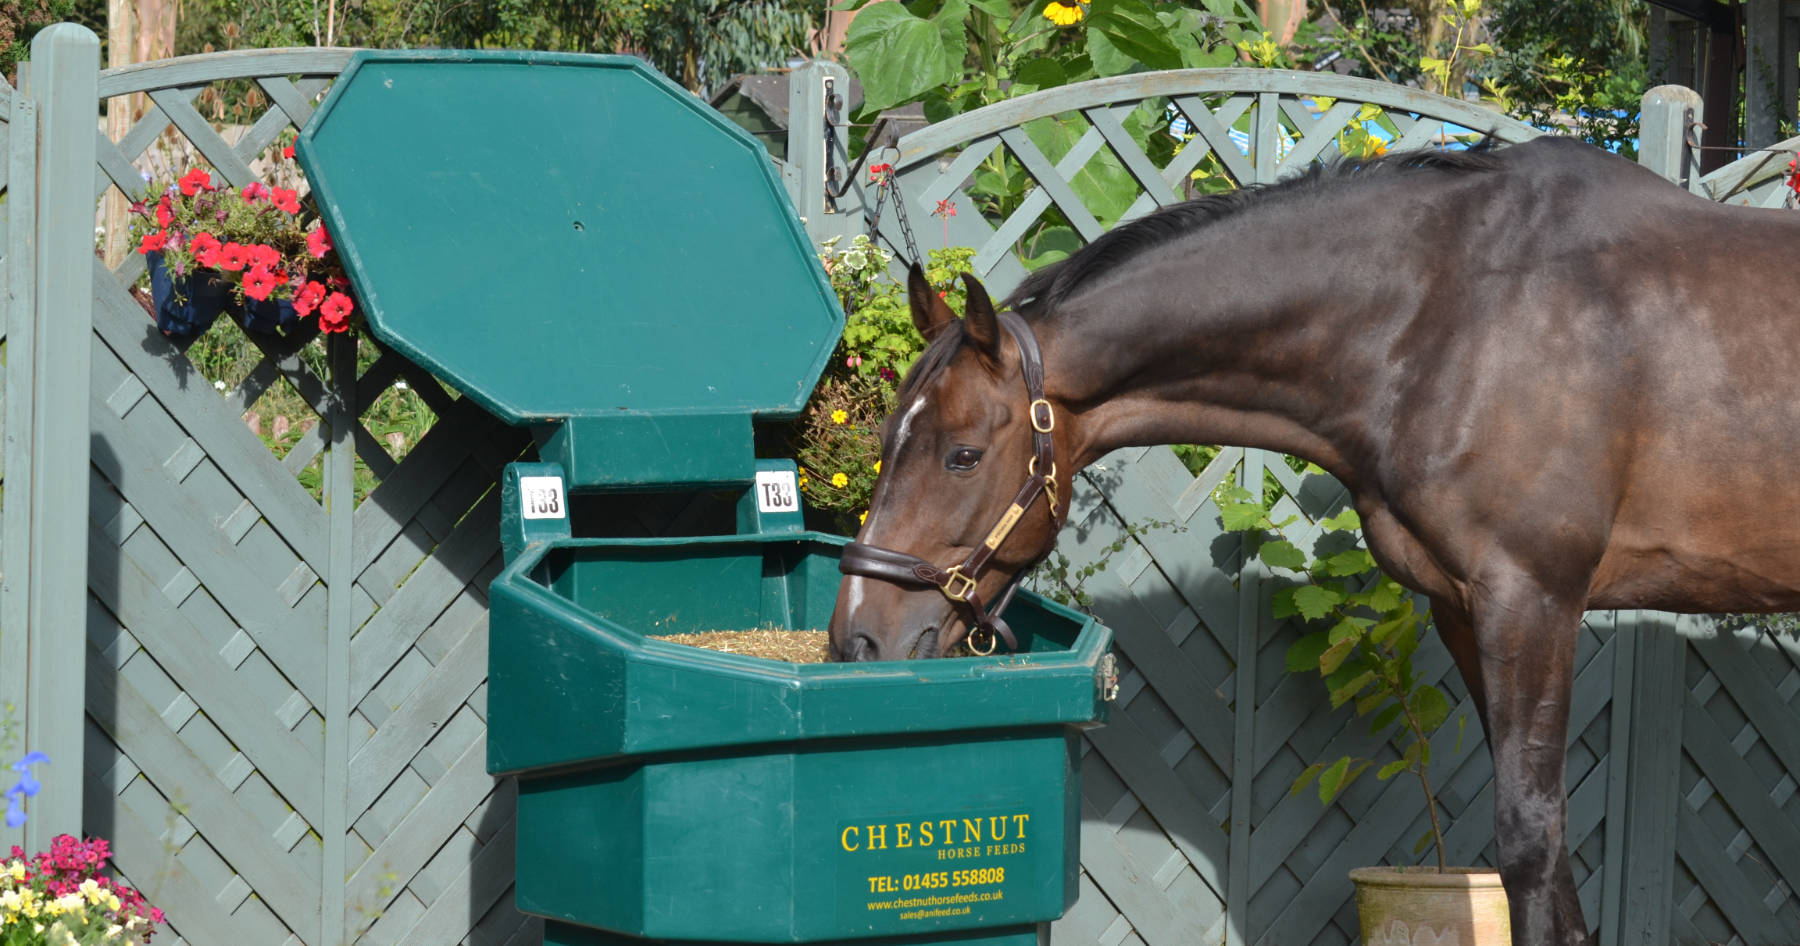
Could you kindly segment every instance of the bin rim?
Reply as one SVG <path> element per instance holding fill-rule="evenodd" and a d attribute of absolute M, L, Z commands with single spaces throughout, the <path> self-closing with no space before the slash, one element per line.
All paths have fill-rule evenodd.
<path fill-rule="evenodd" d="M 978 682 L 1021 673 L 1043 674 L 1066 669 L 1092 675 L 1111 648 L 1111 632 L 1095 618 L 1022 588 L 1018 595 L 1031 604 L 1074 623 L 1078 628 L 1074 641 L 1067 649 L 953 658 L 928 658 L 875 662 L 802 664 L 703 649 L 657 639 L 584 609 L 529 575 L 554 551 L 600 548 L 647 548 L 710 547 L 738 544 L 791 544 L 816 543 L 841 547 L 851 541 L 848 537 L 811 531 L 710 536 L 639 538 L 566 538 L 530 544 L 493 581 L 493 587 L 505 587 L 564 619 L 581 626 L 646 664 L 706 668 L 734 675 L 779 680 L 800 688 L 844 685 L 847 680 L 864 684 Z"/>

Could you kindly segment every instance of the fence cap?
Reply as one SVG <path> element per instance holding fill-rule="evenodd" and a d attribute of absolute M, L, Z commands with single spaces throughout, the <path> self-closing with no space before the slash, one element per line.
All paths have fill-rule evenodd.
<path fill-rule="evenodd" d="M 750 418 L 792 416 L 803 407 L 843 327 L 842 313 L 765 148 L 703 102 L 633 57 L 486 51 L 364 51 L 357 54 L 301 133 L 296 151 L 376 335 L 509 422 L 560 432 L 572 486 L 745 481 L 753 475 Z M 676 454 L 708 445 L 720 456 L 684 460 Z"/>

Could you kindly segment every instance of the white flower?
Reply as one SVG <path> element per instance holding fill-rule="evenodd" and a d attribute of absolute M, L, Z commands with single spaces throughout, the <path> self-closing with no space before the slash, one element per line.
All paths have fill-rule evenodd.
<path fill-rule="evenodd" d="M 216 380 L 213 384 L 216 390 L 222 392 L 226 391 L 226 383 L 222 380 Z"/>
<path fill-rule="evenodd" d="M 403 380 L 399 380 L 394 383 L 394 387 L 396 390 L 403 391 L 409 390 L 409 385 Z"/>

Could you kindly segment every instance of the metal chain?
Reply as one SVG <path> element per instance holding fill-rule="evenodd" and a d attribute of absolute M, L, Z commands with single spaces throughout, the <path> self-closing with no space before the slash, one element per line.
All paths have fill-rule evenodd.
<path fill-rule="evenodd" d="M 910 264 L 924 265 L 925 260 L 920 253 L 906 211 L 906 201 L 900 190 L 900 186 L 897 174 L 890 167 L 886 173 L 886 184 L 883 189 L 889 186 L 893 187 L 895 210 L 908 256 L 903 262 Z"/>

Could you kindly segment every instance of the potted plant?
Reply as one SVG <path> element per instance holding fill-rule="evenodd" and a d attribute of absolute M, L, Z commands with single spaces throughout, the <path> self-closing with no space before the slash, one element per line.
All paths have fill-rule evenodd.
<path fill-rule="evenodd" d="M 1428 618 L 1399 584 L 1377 570 L 1370 552 L 1352 540 L 1362 524 L 1354 509 L 1318 521 L 1325 535 L 1344 538 L 1319 543 L 1335 550 L 1311 555 L 1277 534 L 1288 522 L 1275 523 L 1266 509 L 1241 487 L 1221 490 L 1222 521 L 1227 529 L 1251 534 L 1252 552 L 1270 567 L 1304 579 L 1277 590 L 1272 601 L 1274 617 L 1300 617 L 1316 628 L 1291 645 L 1285 661 L 1289 672 L 1317 673 L 1326 685 L 1333 708 L 1353 704 L 1358 717 L 1371 717 L 1371 735 L 1381 735 L 1400 755 L 1377 768 L 1376 777 L 1384 781 L 1406 772 L 1418 779 L 1431 825 L 1417 848 L 1434 847 L 1437 866 L 1357 868 L 1349 873 L 1356 887 L 1362 939 L 1366 946 L 1427 942 L 1501 946 L 1511 943 L 1508 907 L 1497 871 L 1446 866 L 1438 798 L 1430 780 L 1431 738 L 1448 721 L 1451 706 L 1441 690 L 1417 677 L 1412 660 Z M 1346 755 L 1311 765 L 1297 777 L 1291 790 L 1296 793 L 1315 783 L 1322 803 L 1328 804 L 1375 762 Z M 1458 717 L 1458 743 L 1466 719 Z"/>
<path fill-rule="evenodd" d="M 165 335 L 180 343 L 202 336 L 219 314 L 230 314 L 252 332 L 269 333 L 292 329 L 299 320 L 317 314 L 321 332 L 347 332 L 355 307 L 344 272 L 321 220 L 296 190 L 256 181 L 240 189 L 219 186 L 204 168 L 193 168 L 172 184 L 153 188 L 132 206 L 132 232 L 137 251 L 147 257 L 155 320 Z M 283 160 L 292 160 L 291 145 L 282 151 Z"/>

